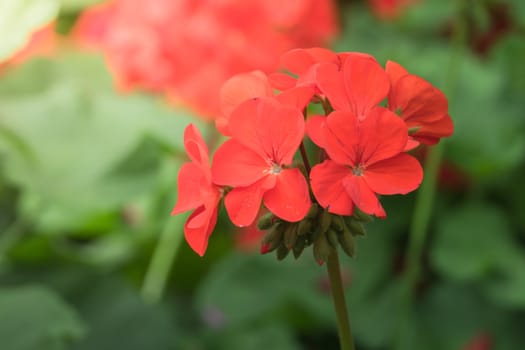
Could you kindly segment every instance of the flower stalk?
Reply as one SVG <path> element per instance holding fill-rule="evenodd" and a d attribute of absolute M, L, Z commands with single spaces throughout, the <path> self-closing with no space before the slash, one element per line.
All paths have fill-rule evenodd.
<path fill-rule="evenodd" d="M 329 276 L 332 296 L 337 319 L 339 340 L 340 340 L 340 350 L 355 350 L 355 347 L 351 331 L 345 298 L 343 285 L 341 275 L 339 260 L 337 250 L 333 250 L 332 254 L 330 254 L 327 260 L 327 268 Z"/>

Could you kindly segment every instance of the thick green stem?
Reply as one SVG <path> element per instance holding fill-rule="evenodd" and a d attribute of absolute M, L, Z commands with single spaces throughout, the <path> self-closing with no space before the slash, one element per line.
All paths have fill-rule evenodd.
<path fill-rule="evenodd" d="M 340 345 L 340 350 L 355 350 L 355 347 L 350 327 L 342 280 L 338 255 L 336 250 L 329 255 L 327 262 L 327 268 L 329 276 L 331 289 L 337 320 Z"/>
<path fill-rule="evenodd" d="M 425 177 L 416 199 L 415 207 L 411 226 L 408 249 L 406 259 L 407 270 L 405 275 L 408 289 L 412 292 L 421 272 L 420 265 L 429 225 L 432 214 L 432 210 L 436 189 L 437 180 L 444 149 L 444 141 L 429 149 L 424 171 Z M 453 37 L 451 41 L 452 53 L 449 60 L 447 72 L 444 85 L 446 94 L 449 98 L 450 105 L 454 95 L 454 89 L 457 83 L 461 62 L 462 51 L 465 43 L 466 33 L 465 13 L 466 1 L 464 0 L 457 3 L 458 7 Z"/>
<path fill-rule="evenodd" d="M 159 302 L 162 298 L 164 291 L 176 253 L 183 239 L 184 235 L 182 231 L 183 224 L 180 217 L 171 217 L 167 222 L 158 241 L 145 276 L 142 288 L 142 297 L 148 302 L 154 303 Z"/>

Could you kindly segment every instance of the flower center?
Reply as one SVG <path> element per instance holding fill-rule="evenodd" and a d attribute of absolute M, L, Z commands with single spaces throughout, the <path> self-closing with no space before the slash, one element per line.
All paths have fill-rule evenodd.
<path fill-rule="evenodd" d="M 279 164 L 273 163 L 270 168 L 269 171 L 270 174 L 278 174 L 282 171 L 282 167 Z"/>
<path fill-rule="evenodd" d="M 363 165 L 359 164 L 356 167 L 352 168 L 352 171 L 353 175 L 358 176 L 362 176 L 363 173 L 365 169 Z"/>

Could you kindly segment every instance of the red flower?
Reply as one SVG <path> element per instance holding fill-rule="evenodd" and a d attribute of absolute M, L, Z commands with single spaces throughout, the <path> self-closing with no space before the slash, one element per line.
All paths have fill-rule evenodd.
<path fill-rule="evenodd" d="M 385 71 L 372 56 L 361 53 L 349 53 L 344 60 L 342 67 L 332 63 L 320 65 L 317 70 L 316 77 L 317 83 L 321 91 L 330 102 L 334 110 L 342 110 L 351 112 L 359 117 L 363 116 L 371 109 L 377 106 L 388 94 L 390 87 L 390 81 Z"/>
<path fill-rule="evenodd" d="M 284 105 L 271 98 L 255 98 L 244 103 L 231 115 L 229 128 L 232 138 L 224 143 L 216 152 L 212 166 L 213 183 L 234 187 L 225 197 L 225 206 L 232 222 L 238 226 L 247 226 L 253 222 L 263 201 L 267 208 L 277 216 L 287 221 L 296 222 L 304 218 L 311 204 L 306 180 L 299 169 L 290 167 L 295 153 L 302 141 L 304 134 L 304 121 L 301 111 L 295 107 Z"/>
<path fill-rule="evenodd" d="M 190 0 L 113 0 L 101 13 L 81 16 L 79 23 L 90 38 L 98 41 L 121 88 L 141 88 L 167 94 L 169 100 L 189 106 L 205 118 L 212 119 L 219 113 L 220 106 L 217 92 L 222 84 L 232 75 L 257 69 L 267 72 L 274 70 L 277 66 L 279 55 L 294 47 L 325 44 L 338 33 L 334 1 L 301 0 L 286 2 L 271 0 L 194 1 Z"/>
<path fill-rule="evenodd" d="M 240 104 L 252 98 L 261 97 L 273 97 L 280 102 L 284 104 L 296 107 L 302 111 L 308 104 L 315 92 L 312 87 L 302 87 L 292 88 L 275 96 L 267 76 L 262 71 L 253 71 L 252 72 L 239 74 L 234 76 L 227 81 L 223 85 L 220 91 L 221 113 L 215 120 L 217 129 L 224 135 L 229 136 L 230 134 L 228 127 L 231 116 Z M 242 109 L 237 113 L 245 113 Z"/>
<path fill-rule="evenodd" d="M 386 20 L 394 19 L 400 15 L 407 7 L 414 4 L 418 0 L 368 0 L 369 4 L 376 15 L 380 18 Z"/>
<path fill-rule="evenodd" d="M 416 140 L 422 143 L 431 145 L 439 142 L 440 138 L 452 135 L 453 131 L 453 124 L 448 112 L 448 104 L 446 96 L 439 90 L 423 79 L 415 75 L 409 74 L 405 69 L 395 62 L 388 61 L 386 65 L 386 71 L 390 79 L 392 87 L 388 96 L 388 108 L 393 111 L 399 114 L 409 128 L 416 131 L 410 135 Z"/>
<path fill-rule="evenodd" d="M 323 130 L 324 136 L 323 145 L 330 159 L 314 167 L 310 174 L 312 190 L 319 203 L 330 212 L 341 215 L 352 215 L 355 205 L 363 212 L 381 217 L 387 216 L 375 194 L 405 194 L 417 188 L 421 182 L 423 173 L 419 162 L 412 156 L 402 153 L 407 143 L 407 129 L 402 120 L 389 111 L 379 106 L 368 111 L 364 118 L 347 111 L 335 111 L 328 116 Z"/>
<path fill-rule="evenodd" d="M 333 63 L 341 66 L 347 54 L 343 53 L 338 54 L 324 48 L 310 48 L 306 49 L 293 49 L 283 54 L 280 58 L 280 66 L 287 71 L 299 77 L 297 79 L 288 74 L 278 72 L 269 74 L 269 78 L 272 86 L 280 90 L 284 90 L 289 89 L 295 86 L 312 86 L 316 87 L 316 83 L 315 78 L 317 66 L 321 63 Z"/>
<path fill-rule="evenodd" d="M 202 256 L 205 252 L 208 244 L 208 240 L 215 226 L 217 218 L 218 206 L 221 195 L 221 189 L 212 183 L 210 170 L 208 150 L 197 128 L 192 123 L 186 127 L 184 135 L 184 145 L 191 162 L 183 164 L 179 172 L 178 181 L 178 201 L 171 214 L 175 215 L 191 209 L 195 209 L 186 222 L 184 229 L 186 239 L 191 248 L 197 253 Z"/>

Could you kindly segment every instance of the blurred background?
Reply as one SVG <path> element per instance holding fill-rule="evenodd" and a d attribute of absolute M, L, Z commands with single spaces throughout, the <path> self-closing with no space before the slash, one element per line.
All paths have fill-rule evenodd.
<path fill-rule="evenodd" d="M 169 217 L 177 197 L 177 171 L 186 158 L 182 143 L 183 128 L 190 122 L 197 124 L 212 148 L 218 146 L 213 121 L 218 112 L 218 89 L 233 74 L 258 69 L 268 72 L 277 70 L 279 54 L 296 47 L 324 46 L 340 51 L 362 51 L 374 55 L 382 65 L 390 58 L 445 91 L 456 134 L 442 142 L 438 152 L 416 151 L 423 163 L 429 154 L 440 153 L 435 192 L 421 235 L 414 238 L 414 208 L 419 193 L 383 199 L 388 219 L 367 224 L 368 235 L 358 241 L 356 259 L 341 258 L 348 306 L 358 349 L 517 350 L 525 348 L 525 6 L 524 0 L 376 0 L 361 1 L 299 0 L 294 1 L 256 0 L 118 0 L 104 3 L 94 0 L 0 0 L 0 350 L 109 349 L 284 349 L 338 349 L 335 319 L 326 271 L 307 252 L 298 260 L 258 255 L 261 233 L 252 228 L 239 231 L 222 215 L 203 259 L 188 248 L 182 233 L 185 216 Z M 419 270 L 406 294 L 407 252 L 415 243 L 417 255 L 409 261 Z"/>

